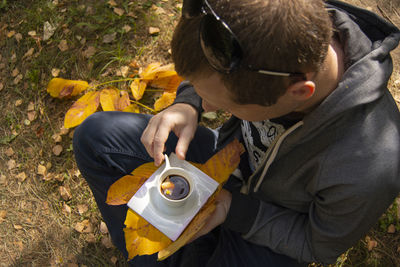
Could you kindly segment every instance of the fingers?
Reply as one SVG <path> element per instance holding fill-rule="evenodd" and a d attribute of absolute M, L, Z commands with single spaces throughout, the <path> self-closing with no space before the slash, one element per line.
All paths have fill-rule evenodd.
<path fill-rule="evenodd" d="M 157 129 L 158 128 L 154 127 L 154 121 L 155 117 L 153 117 L 149 122 L 147 126 L 143 132 L 141 137 L 141 141 L 149 155 L 152 157 L 153 157 L 153 140 L 155 133 L 155 132 Z"/>
<path fill-rule="evenodd" d="M 163 153 L 165 150 L 165 143 L 168 137 L 170 130 L 171 130 L 169 126 L 164 124 L 160 123 L 160 119 L 157 117 L 153 117 L 149 122 L 141 137 L 141 141 L 149 155 L 154 158 L 154 162 L 156 166 L 160 165 L 164 158 Z"/>
<path fill-rule="evenodd" d="M 168 138 L 171 129 L 168 125 L 162 124 L 158 127 L 158 129 L 155 133 L 153 140 L 153 156 L 155 165 L 158 166 L 161 164 L 164 159 L 164 157 L 163 153 L 164 153 L 166 149 L 165 144 Z"/>
<path fill-rule="evenodd" d="M 179 159 L 184 159 L 190 142 L 192 139 L 197 126 L 197 111 L 191 106 L 187 104 L 176 104 L 151 118 L 141 137 L 141 141 L 149 155 L 154 158 L 154 162 L 156 166 L 160 165 L 164 159 L 165 144 L 171 131 L 173 131 L 178 137 L 178 142 L 175 150 Z"/>
<path fill-rule="evenodd" d="M 216 201 L 215 203 L 216 207 L 214 211 L 209 217 L 206 221 L 202 228 L 187 242 L 189 243 L 193 241 L 199 237 L 208 233 L 218 226 L 224 222 L 226 218 L 229 211 L 232 199 L 232 196 L 230 192 L 224 189 L 222 189 L 217 196 Z"/>
<path fill-rule="evenodd" d="M 179 159 L 185 159 L 188 148 L 190 143 L 193 138 L 195 131 L 196 130 L 189 126 L 187 127 L 186 127 L 180 132 L 178 141 L 177 143 L 175 152 Z"/>

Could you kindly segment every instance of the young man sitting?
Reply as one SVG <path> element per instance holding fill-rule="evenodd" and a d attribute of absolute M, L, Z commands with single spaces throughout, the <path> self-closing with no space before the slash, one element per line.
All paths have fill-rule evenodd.
<path fill-rule="evenodd" d="M 181 84 L 175 104 L 154 116 L 113 112 L 96 113 L 86 120 L 75 132 L 74 149 L 78 166 L 89 184 L 115 244 L 120 250 L 126 253 L 123 229 L 127 206 L 108 206 L 105 202 L 106 193 L 111 184 L 143 163 L 153 161 L 158 165 L 163 162 L 163 153 L 175 152 L 179 158 L 197 162 L 204 162 L 235 137 L 242 141 L 246 149 L 239 166 L 219 195 L 216 210 L 194 240 L 165 261 L 156 262 L 155 255 L 135 257 L 131 263 L 135 266 L 298 266 L 311 262 L 331 263 L 366 234 L 399 193 L 400 187 L 400 116 L 395 103 L 386 87 L 392 71 L 390 51 L 398 45 L 400 34 L 398 29 L 372 13 L 337 1 L 305 0 L 212 0 L 196 1 L 184 0 L 183 15 L 176 28 L 172 42 L 172 56 L 177 72 L 189 81 Z M 199 113 L 218 109 L 227 110 L 233 117 L 217 131 L 198 126 Z"/>

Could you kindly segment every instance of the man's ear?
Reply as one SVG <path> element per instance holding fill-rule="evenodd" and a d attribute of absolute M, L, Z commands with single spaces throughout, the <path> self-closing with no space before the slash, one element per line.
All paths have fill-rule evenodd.
<path fill-rule="evenodd" d="M 295 83 L 290 85 L 287 90 L 286 93 L 294 99 L 298 101 L 305 101 L 309 99 L 314 95 L 315 91 L 315 83 L 312 81 L 299 81 Z"/>

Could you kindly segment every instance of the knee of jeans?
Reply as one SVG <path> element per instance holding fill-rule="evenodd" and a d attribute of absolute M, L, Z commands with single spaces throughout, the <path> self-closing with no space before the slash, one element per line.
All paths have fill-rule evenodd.
<path fill-rule="evenodd" d="M 144 114 L 137 114 L 122 112 L 97 112 L 88 117 L 83 123 L 76 128 L 73 139 L 74 150 L 83 150 L 89 148 L 93 149 L 101 147 L 105 147 L 124 146 L 123 141 L 128 139 L 131 140 L 138 140 L 147 124 L 148 116 Z"/>
<path fill-rule="evenodd" d="M 109 112 L 98 112 L 93 114 L 84 120 L 75 130 L 73 137 L 73 141 L 74 153 L 94 153 L 94 149 L 103 146 L 101 145 L 107 141 L 104 140 L 108 137 L 112 130 L 112 125 L 110 125 L 110 114 L 106 114 Z"/>
<path fill-rule="evenodd" d="M 78 146 L 87 145 L 93 140 L 93 138 L 97 139 L 96 136 L 100 135 L 104 135 L 104 131 L 107 131 L 106 120 L 105 120 L 103 112 L 99 112 L 93 114 L 83 121 L 75 130 L 73 137 L 73 142 L 74 146 Z"/>

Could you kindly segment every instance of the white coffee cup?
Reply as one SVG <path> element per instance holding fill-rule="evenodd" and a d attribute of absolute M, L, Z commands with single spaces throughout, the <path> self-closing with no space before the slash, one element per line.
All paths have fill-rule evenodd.
<path fill-rule="evenodd" d="M 180 207 L 184 205 L 193 193 L 193 184 L 194 184 L 191 176 L 189 172 L 182 168 L 178 167 L 173 167 L 171 166 L 167 155 L 165 155 L 165 166 L 163 171 L 159 174 L 157 182 L 157 191 L 161 198 L 161 201 L 167 205 L 171 207 Z M 184 198 L 180 199 L 171 199 L 165 196 L 162 190 L 161 186 L 164 181 L 167 177 L 172 175 L 176 175 L 185 178 L 189 185 L 189 192 Z"/>

